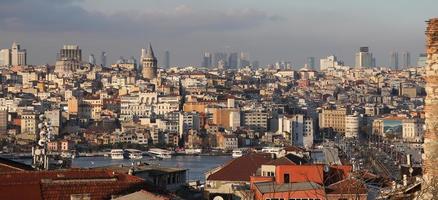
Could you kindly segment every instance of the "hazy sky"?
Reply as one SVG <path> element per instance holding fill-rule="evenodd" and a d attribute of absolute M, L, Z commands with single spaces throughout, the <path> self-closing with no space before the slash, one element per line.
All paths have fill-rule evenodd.
<path fill-rule="evenodd" d="M 87 61 L 89 53 L 95 53 L 97 61 L 102 50 L 108 52 L 108 61 L 113 62 L 120 56 L 134 56 L 138 59 L 141 49 L 151 42 L 161 64 L 165 49 L 170 51 L 172 65 L 200 65 L 202 51 L 240 51 L 249 52 L 251 60 L 258 60 L 263 64 L 273 63 L 278 60 L 291 60 L 294 66 L 302 66 L 307 56 L 313 56 L 319 58 L 333 54 L 350 65 L 354 65 L 354 54 L 360 46 L 369 46 L 376 58 L 378 65 L 388 65 L 390 51 L 410 51 L 413 64 L 418 54 L 424 51 L 424 40 L 425 20 L 437 16 L 438 0 L 276 0 L 0 0 L 0 48 L 9 48 L 13 40 L 20 42 L 23 48 L 28 50 L 28 59 L 31 64 L 54 64 L 57 51 L 65 44 L 78 44 L 83 50 L 83 58 Z"/>

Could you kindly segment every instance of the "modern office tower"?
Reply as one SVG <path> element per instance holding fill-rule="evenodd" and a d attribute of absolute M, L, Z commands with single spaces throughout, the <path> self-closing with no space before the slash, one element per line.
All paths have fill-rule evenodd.
<path fill-rule="evenodd" d="M 204 52 L 203 55 L 201 66 L 202 67 L 211 68 L 212 66 L 212 54 L 208 52 Z"/>
<path fill-rule="evenodd" d="M 231 69 L 237 69 L 238 65 L 238 53 L 230 53 L 230 54 L 228 58 L 228 67 Z"/>
<path fill-rule="evenodd" d="M 149 79 L 149 80 L 153 79 L 157 77 L 157 60 L 154 54 L 151 44 L 149 44 L 149 48 L 146 52 L 144 56 L 143 54 L 142 57 L 143 59 L 141 60 L 142 64 L 142 72 L 143 78 Z"/>
<path fill-rule="evenodd" d="M 341 65 L 338 61 L 336 56 L 332 55 L 327 57 L 326 58 L 320 59 L 320 69 L 321 71 L 325 71 L 329 69 L 329 68 L 333 68 L 337 66 L 339 66 Z"/>
<path fill-rule="evenodd" d="M 241 52 L 240 54 L 239 61 L 239 67 L 242 68 L 248 66 L 250 66 L 249 55 L 249 54 L 245 52 Z"/>
<path fill-rule="evenodd" d="M 417 60 L 417 67 L 422 67 L 426 66 L 427 56 L 428 55 L 424 53 L 420 53 L 422 54 L 419 54 L 419 56 Z"/>
<path fill-rule="evenodd" d="M 74 60 L 80 62 L 82 61 L 82 51 L 79 47 L 78 45 L 64 45 L 62 49 L 61 49 L 59 53 L 59 57 L 58 60 Z"/>
<path fill-rule="evenodd" d="M 307 60 L 306 64 L 308 64 L 306 65 L 312 69 L 315 69 L 316 67 L 315 61 L 315 57 L 308 57 Z"/>
<path fill-rule="evenodd" d="M 94 54 L 90 54 L 89 57 L 89 61 L 87 61 L 91 64 L 96 65 L 96 60 Z"/>
<path fill-rule="evenodd" d="M 360 52 L 356 53 L 355 60 L 355 66 L 358 67 L 363 67 L 367 68 L 370 67 L 374 67 L 375 65 L 375 60 L 373 57 L 372 53 L 369 52 L 369 48 L 367 47 L 360 47 L 359 51 Z"/>
<path fill-rule="evenodd" d="M 396 52 L 391 52 L 390 57 L 390 63 L 389 67 L 393 69 L 398 70 L 399 66 L 399 62 L 398 53 Z"/>
<path fill-rule="evenodd" d="M 213 65 L 214 67 L 218 67 L 219 65 L 219 63 L 221 63 L 221 65 L 227 66 L 227 54 L 225 53 L 219 52 L 214 54 L 214 61 Z M 221 60 L 223 62 L 220 62 Z"/>
<path fill-rule="evenodd" d="M 104 67 L 106 66 L 106 56 L 107 56 L 105 51 L 104 50 L 101 54 L 101 66 Z"/>
<path fill-rule="evenodd" d="M 1 49 L 0 52 L 0 66 L 10 66 L 11 64 L 11 50 L 9 49 Z"/>
<path fill-rule="evenodd" d="M 20 44 L 15 42 L 13 42 L 11 50 L 11 65 L 14 66 L 23 66 L 27 64 L 26 56 L 26 50 L 20 48 Z"/>
<path fill-rule="evenodd" d="M 408 52 L 403 52 L 402 55 L 402 68 L 407 68 L 411 66 L 410 53 Z"/>
<path fill-rule="evenodd" d="M 170 68 L 170 53 L 169 51 L 165 51 L 164 62 L 164 66 L 166 69 Z"/>

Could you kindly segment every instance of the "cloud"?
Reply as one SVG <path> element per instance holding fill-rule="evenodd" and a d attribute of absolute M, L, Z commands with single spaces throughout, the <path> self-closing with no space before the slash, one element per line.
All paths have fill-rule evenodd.
<path fill-rule="evenodd" d="M 178 5 L 172 9 L 154 10 L 146 10 L 142 12 L 120 12 L 112 14 L 99 13 L 86 10 L 79 5 L 77 0 L 70 1 L 66 0 L 2 0 L 0 3 L 0 25 L 3 31 L 56 32 L 112 32 L 117 34 L 129 32 L 129 33 L 144 32 L 152 34 L 185 34 L 200 31 L 227 31 L 238 30 L 256 27 L 265 22 L 278 20 L 279 16 L 271 16 L 262 11 L 251 9 L 232 9 L 223 11 L 215 10 L 196 10 L 186 5 Z"/>

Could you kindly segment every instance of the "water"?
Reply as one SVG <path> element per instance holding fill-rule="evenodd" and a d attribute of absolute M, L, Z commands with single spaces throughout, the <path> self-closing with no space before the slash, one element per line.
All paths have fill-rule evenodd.
<path fill-rule="evenodd" d="M 233 158 L 230 156 L 174 156 L 170 159 L 156 160 L 149 160 L 150 157 L 144 156 L 140 161 L 167 167 L 176 167 L 181 168 L 188 169 L 187 174 L 187 178 L 190 180 L 196 180 L 205 181 L 205 177 L 204 173 L 214 168 L 224 164 Z M 106 166 L 111 165 L 116 165 L 121 164 L 126 165 L 130 165 L 135 161 L 127 159 L 121 160 L 113 160 L 109 157 L 76 157 L 72 162 L 72 167 L 79 168 L 89 168 Z M 31 159 L 16 159 L 14 160 L 28 164 L 31 164 Z"/>

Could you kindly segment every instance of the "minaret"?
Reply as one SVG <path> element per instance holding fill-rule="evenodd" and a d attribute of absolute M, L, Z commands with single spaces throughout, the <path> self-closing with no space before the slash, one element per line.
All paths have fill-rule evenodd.
<path fill-rule="evenodd" d="M 142 61 L 141 59 L 142 67 L 142 74 L 143 78 L 151 80 L 157 77 L 157 60 L 154 54 L 151 44 L 149 44 L 149 48 L 144 56 L 143 54 L 142 57 Z"/>
<path fill-rule="evenodd" d="M 425 101 L 425 119 L 426 129 L 423 148 L 424 148 L 423 161 L 423 176 L 424 180 L 422 184 L 422 193 L 418 199 L 437 199 L 438 173 L 438 18 L 435 18 L 428 21 L 428 26 L 426 31 L 427 39 L 427 64 L 425 68 L 426 89 L 427 95 Z"/>

